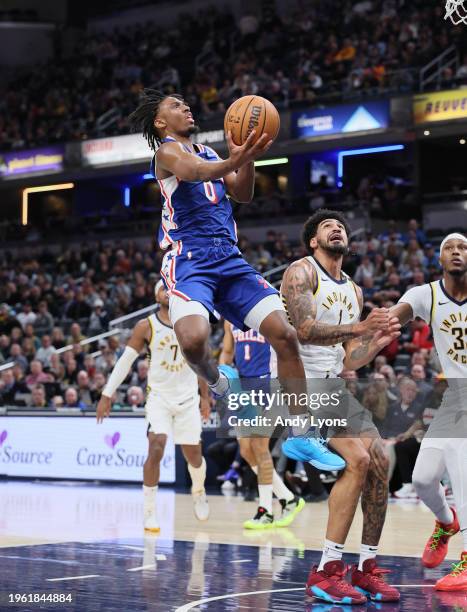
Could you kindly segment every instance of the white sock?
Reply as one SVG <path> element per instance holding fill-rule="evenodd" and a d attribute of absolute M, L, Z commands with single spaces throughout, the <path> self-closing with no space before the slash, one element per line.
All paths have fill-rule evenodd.
<path fill-rule="evenodd" d="M 259 505 L 265 508 L 268 513 L 272 513 L 272 504 L 273 488 L 272 484 L 258 484 L 259 496 Z"/>
<path fill-rule="evenodd" d="M 156 494 L 159 486 L 150 487 L 143 484 L 144 507 L 144 511 L 154 511 L 155 507 L 156 499 Z"/>
<path fill-rule="evenodd" d="M 211 391 L 218 395 L 222 396 L 228 391 L 230 386 L 229 379 L 221 372 L 219 372 L 219 377 L 215 383 L 209 385 Z"/>
<path fill-rule="evenodd" d="M 294 499 L 294 494 L 289 490 L 275 470 L 273 472 L 273 483 L 272 481 L 273 491 L 274 495 L 279 499 L 284 499 L 288 502 Z M 257 476 L 258 472 L 258 467 L 256 466 L 250 467 Z"/>
<path fill-rule="evenodd" d="M 446 524 L 451 524 L 454 519 L 454 515 L 445 498 L 444 490 L 441 484 L 440 488 L 442 491 L 443 499 L 444 503 L 442 508 L 436 512 L 436 517 L 439 522 Z M 440 494 L 441 496 L 441 491 Z"/>
<path fill-rule="evenodd" d="M 371 559 L 376 557 L 378 549 L 377 546 L 366 545 L 362 543 L 360 550 L 360 554 L 358 568 L 361 572 L 363 569 L 363 564 L 367 559 Z"/>
<path fill-rule="evenodd" d="M 202 457 L 202 462 L 200 467 L 194 467 L 188 464 L 188 468 L 192 481 L 192 486 L 191 490 L 192 494 L 204 491 L 204 487 L 206 475 L 206 463 L 204 457 Z"/>
<path fill-rule="evenodd" d="M 462 535 L 463 539 L 463 551 L 466 552 L 467 552 L 467 528 L 461 530 Z"/>
<path fill-rule="evenodd" d="M 321 571 L 326 563 L 330 561 L 338 561 L 342 559 L 343 552 L 344 548 L 344 544 L 339 544 L 329 540 L 325 539 L 323 551 L 320 563 L 317 571 Z"/>

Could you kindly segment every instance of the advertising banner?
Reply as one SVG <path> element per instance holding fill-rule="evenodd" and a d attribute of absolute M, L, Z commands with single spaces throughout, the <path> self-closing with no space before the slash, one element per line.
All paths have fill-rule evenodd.
<path fill-rule="evenodd" d="M 83 417 L 36 416 L 28 417 L 6 416 L 0 418 L 0 475 L 13 476 L 64 478 L 89 480 L 142 481 L 143 467 L 147 452 L 146 424 L 144 418 L 132 417 L 111 417 L 98 426 L 94 418 Z M 168 439 L 161 467 L 161 482 L 171 483 L 175 481 L 175 448 L 172 441 Z"/>
<path fill-rule="evenodd" d="M 152 154 L 145 139 L 139 134 L 132 134 L 128 135 L 90 140 L 81 143 L 81 150 L 82 164 L 85 166 L 94 166 L 109 165 L 127 162 L 147 161 L 149 165 Z"/>
<path fill-rule="evenodd" d="M 307 138 L 333 134 L 367 131 L 387 128 L 389 124 L 390 113 L 389 100 L 374 102 L 367 102 L 360 104 L 352 104 L 320 109 L 314 109 L 293 113 L 291 125 L 291 137 L 296 138 Z"/>
<path fill-rule="evenodd" d="M 36 173 L 43 173 L 63 170 L 64 154 L 64 147 L 60 146 L 46 147 L 48 148 L 21 151 L 7 152 L 0 153 L 0 177 L 7 178 Z"/>
<path fill-rule="evenodd" d="M 467 118 L 467 89 L 454 90 L 421 94 L 413 97 L 413 107 L 414 121 L 417 124 Z"/>

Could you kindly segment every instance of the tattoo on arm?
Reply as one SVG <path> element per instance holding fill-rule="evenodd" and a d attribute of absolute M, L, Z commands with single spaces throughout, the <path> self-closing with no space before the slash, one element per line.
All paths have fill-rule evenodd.
<path fill-rule="evenodd" d="M 291 323 L 297 331 L 298 339 L 301 344 L 313 344 L 323 346 L 329 346 L 349 340 L 356 336 L 354 324 L 338 325 L 330 325 L 322 324 L 316 321 L 317 304 L 313 294 L 313 268 L 304 260 L 300 260 L 289 267 L 286 272 L 282 284 L 282 293 L 285 299 L 285 303 Z"/>

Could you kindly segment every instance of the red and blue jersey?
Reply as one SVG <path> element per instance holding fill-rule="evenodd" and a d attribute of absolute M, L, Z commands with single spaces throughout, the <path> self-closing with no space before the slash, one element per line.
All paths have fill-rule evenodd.
<path fill-rule="evenodd" d="M 247 331 L 242 331 L 238 328 L 232 325 L 232 333 L 235 343 L 235 364 L 241 378 L 257 378 L 270 376 L 270 368 L 271 350 L 270 346 L 261 334 L 251 329 Z"/>
<path fill-rule="evenodd" d="M 151 163 L 151 173 L 158 181 L 163 199 L 162 216 L 158 239 L 161 249 L 170 248 L 180 242 L 187 243 L 206 238 L 221 238 L 229 240 L 234 245 L 237 241 L 236 226 L 233 218 L 232 207 L 228 197 L 223 179 L 208 181 L 184 181 L 173 175 L 167 178 L 161 179 L 157 178 L 157 151 Z M 213 149 L 201 144 L 194 144 L 194 152 L 186 145 L 178 143 L 188 153 L 196 155 L 206 161 L 213 162 L 220 159 Z M 176 141 L 172 138 L 165 138 L 163 142 Z"/>

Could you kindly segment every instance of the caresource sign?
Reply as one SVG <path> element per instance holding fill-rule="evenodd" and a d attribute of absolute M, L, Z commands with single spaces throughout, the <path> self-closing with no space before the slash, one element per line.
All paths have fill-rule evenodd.
<path fill-rule="evenodd" d="M 143 467 L 147 452 L 146 424 L 144 418 L 134 417 L 112 417 L 99 426 L 93 417 L 19 417 L 7 416 L 0 418 L 0 475 L 13 476 L 67 478 L 90 480 L 142 481 Z M 175 482 L 175 447 L 170 439 L 167 444 L 161 465 L 160 482 Z"/>

